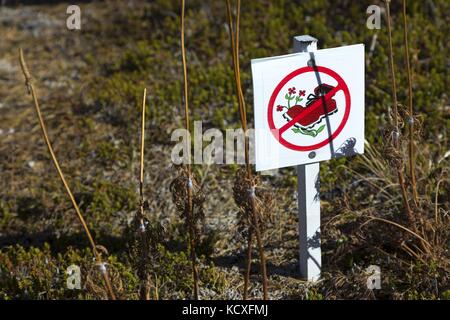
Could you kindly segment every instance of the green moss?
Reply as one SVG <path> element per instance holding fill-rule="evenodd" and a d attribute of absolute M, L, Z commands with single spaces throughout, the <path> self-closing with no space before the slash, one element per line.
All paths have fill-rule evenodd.
<path fill-rule="evenodd" d="M 446 300 L 450 300 L 450 290 L 447 290 L 443 292 L 442 295 L 442 299 Z"/>
<path fill-rule="evenodd" d="M 101 277 L 94 264 L 90 250 L 80 250 L 69 248 L 65 253 L 53 254 L 49 245 L 45 244 L 42 248 L 25 248 L 21 246 L 11 246 L 0 251 L 0 295 L 0 299 L 101 299 L 105 297 L 105 293 L 102 287 Z M 129 266 L 119 262 L 118 257 L 111 255 L 108 261 L 108 266 L 117 295 L 131 297 L 137 289 L 137 280 Z M 81 289 L 68 289 L 67 284 L 68 273 L 66 271 L 70 265 L 76 265 L 80 267 Z M 101 287 L 90 286 L 93 282 Z"/>
<path fill-rule="evenodd" d="M 137 200 L 136 193 L 133 187 L 118 184 L 104 180 L 94 181 L 92 186 L 81 185 L 81 191 L 76 194 L 76 199 L 85 215 L 88 224 L 95 227 L 94 232 L 97 231 L 104 235 L 113 236 L 120 236 L 123 229 L 123 222 L 127 215 L 128 215 L 137 208 Z"/>
<path fill-rule="evenodd" d="M 308 289 L 307 296 L 307 300 L 324 300 L 324 297 L 322 293 L 320 293 L 318 289 L 314 287 L 312 287 Z"/>
<path fill-rule="evenodd" d="M 96 149 L 99 158 L 101 162 L 105 165 L 110 164 L 114 164 L 119 165 L 124 162 L 127 158 L 124 148 L 120 147 L 116 145 L 112 142 L 104 141 L 97 144 Z"/>
<path fill-rule="evenodd" d="M 0 228 L 6 227 L 13 217 L 8 203 L 2 200 L 0 200 Z"/>
<path fill-rule="evenodd" d="M 158 275 L 159 283 L 165 283 L 166 285 L 164 289 L 160 292 L 162 298 L 172 298 L 176 297 L 181 298 L 188 298 L 191 296 L 193 288 L 193 282 L 191 270 L 191 262 L 189 257 L 184 251 L 176 252 L 170 251 L 162 245 L 158 245 L 157 249 L 159 258 L 154 270 L 157 275 Z M 225 279 L 223 275 L 212 263 L 206 264 L 203 256 L 199 260 L 199 273 L 201 286 L 211 289 L 219 293 L 224 290 L 225 283 Z"/>
<path fill-rule="evenodd" d="M 89 210 L 95 214 L 96 212 L 100 215 L 106 215 L 114 213 L 120 210 L 132 210 L 136 205 L 137 201 L 135 192 L 131 189 L 123 186 L 106 181 L 94 182 L 94 191 L 92 195 L 92 200 L 89 205 Z"/>

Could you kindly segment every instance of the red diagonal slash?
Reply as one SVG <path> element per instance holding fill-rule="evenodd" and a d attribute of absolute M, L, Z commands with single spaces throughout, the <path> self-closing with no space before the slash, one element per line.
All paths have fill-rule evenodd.
<path fill-rule="evenodd" d="M 282 126 L 279 130 L 279 134 L 280 136 L 287 130 L 291 127 L 303 117 L 313 112 L 317 109 L 321 107 L 323 108 L 323 100 L 327 103 L 340 89 L 341 91 L 341 87 L 342 86 L 338 85 L 330 91 L 324 96 L 324 99 L 320 98 L 316 101 L 303 112 L 292 119 L 286 124 Z"/>

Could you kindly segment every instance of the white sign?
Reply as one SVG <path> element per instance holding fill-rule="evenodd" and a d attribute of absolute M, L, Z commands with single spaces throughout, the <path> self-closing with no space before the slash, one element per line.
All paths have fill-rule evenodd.
<path fill-rule="evenodd" d="M 364 44 L 341 47 L 252 60 L 254 98 L 256 170 L 260 171 L 323 161 L 336 157 L 353 155 L 364 151 Z"/>

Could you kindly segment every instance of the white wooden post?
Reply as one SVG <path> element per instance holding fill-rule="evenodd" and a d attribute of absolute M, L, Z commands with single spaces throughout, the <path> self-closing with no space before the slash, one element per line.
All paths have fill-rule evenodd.
<path fill-rule="evenodd" d="M 299 244 L 300 242 L 299 254 L 300 274 L 302 278 L 311 281 L 315 281 L 319 279 L 321 271 L 320 225 L 320 210 L 319 187 L 319 173 L 320 167 L 319 163 L 314 163 L 297 166 L 298 182 L 298 203 L 299 225 Z M 312 52 L 317 50 L 317 39 L 307 35 L 294 37 L 294 52 Z M 309 158 L 313 158 L 315 154 L 311 153 Z"/>

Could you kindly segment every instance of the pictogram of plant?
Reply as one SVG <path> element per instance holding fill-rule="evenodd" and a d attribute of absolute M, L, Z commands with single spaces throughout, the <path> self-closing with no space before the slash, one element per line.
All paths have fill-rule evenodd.
<path fill-rule="evenodd" d="M 297 107 L 300 102 L 303 101 L 303 98 L 306 94 L 306 90 L 299 90 L 297 95 L 297 89 L 294 87 L 289 88 L 285 95 L 286 102 L 287 106 L 281 105 L 277 105 L 276 110 L 278 112 L 283 112 L 286 108 L 286 111 L 291 109 L 293 106 Z M 324 124 L 317 129 L 308 129 L 299 127 L 299 128 L 294 127 L 292 130 L 295 133 L 299 133 L 305 135 L 312 136 L 310 137 L 315 137 L 324 130 L 325 126 Z M 295 101 L 293 105 L 291 105 L 291 101 Z"/>

